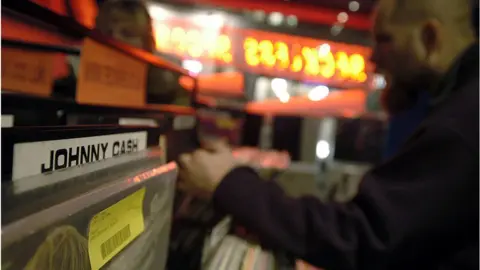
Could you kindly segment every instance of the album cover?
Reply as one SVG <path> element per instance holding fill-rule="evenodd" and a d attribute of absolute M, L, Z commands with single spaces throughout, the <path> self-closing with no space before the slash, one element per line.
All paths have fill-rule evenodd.
<path fill-rule="evenodd" d="M 112 183 L 106 184 L 70 199 L 2 226 L 2 270 L 8 270 L 61 270 L 132 269 L 145 270 L 164 269 L 167 255 L 176 178 L 177 172 L 175 168 L 164 164 L 146 169 L 143 173 L 120 176 Z M 31 198 L 31 203 L 35 203 L 35 198 Z"/>

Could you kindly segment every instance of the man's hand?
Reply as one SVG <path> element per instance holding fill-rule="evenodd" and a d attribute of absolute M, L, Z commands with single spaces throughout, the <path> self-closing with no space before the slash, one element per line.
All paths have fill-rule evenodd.
<path fill-rule="evenodd" d="M 184 154 L 179 157 L 179 172 L 180 180 L 178 186 L 180 189 L 203 197 L 208 197 L 212 196 L 215 190 L 225 176 L 234 168 L 238 165 L 230 149 L 226 143 L 218 141 L 219 142 L 208 142 L 203 145 L 204 148 L 189 154 Z"/>

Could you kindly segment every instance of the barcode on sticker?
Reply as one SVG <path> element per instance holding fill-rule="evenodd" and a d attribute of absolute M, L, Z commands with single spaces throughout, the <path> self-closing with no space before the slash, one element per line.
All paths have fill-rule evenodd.
<path fill-rule="evenodd" d="M 107 240 L 107 241 L 101 244 L 101 250 L 102 258 L 105 259 L 125 242 L 130 238 L 131 234 L 130 225 L 128 225 L 125 227 Z"/>

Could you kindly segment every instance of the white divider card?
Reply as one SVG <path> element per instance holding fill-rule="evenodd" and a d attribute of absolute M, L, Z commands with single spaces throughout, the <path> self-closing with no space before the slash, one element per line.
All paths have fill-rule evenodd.
<path fill-rule="evenodd" d="M 63 169 L 70 167 L 93 162 L 121 155 L 146 149 L 147 145 L 147 131 L 136 132 L 110 135 L 54 140 L 35 142 L 19 143 L 14 145 L 14 150 L 12 176 L 13 180 Z"/>
<path fill-rule="evenodd" d="M 181 116 L 176 116 L 173 121 L 173 129 L 176 130 L 182 130 L 194 128 L 196 123 L 196 119 L 194 116 L 186 115 L 179 115 Z"/>
<path fill-rule="evenodd" d="M 146 103 L 146 83 L 148 63 L 139 60 L 125 53 L 87 38 L 84 42 L 82 49 L 80 64 L 80 70 L 77 83 L 76 99 L 78 103 L 120 106 L 144 106 Z"/>
<path fill-rule="evenodd" d="M 133 118 L 119 118 L 119 125 L 124 126 L 141 126 L 158 127 L 158 124 L 156 120 L 155 119 L 151 119 Z"/>
<path fill-rule="evenodd" d="M 2 83 L 2 90 L 7 90 L 36 95 L 45 96 L 51 95 L 54 78 L 53 73 L 53 64 L 54 54 L 42 52 L 38 52 L 2 47 L 1 51 Z"/>
<path fill-rule="evenodd" d="M 210 248 L 213 248 L 218 245 L 223 238 L 227 235 L 230 229 L 231 223 L 231 219 L 232 218 L 229 217 L 225 218 L 221 221 L 212 229 L 210 237 Z"/>
<path fill-rule="evenodd" d="M 1 118 L 1 127 L 4 128 L 10 128 L 14 126 L 14 115 L 2 115 Z"/>

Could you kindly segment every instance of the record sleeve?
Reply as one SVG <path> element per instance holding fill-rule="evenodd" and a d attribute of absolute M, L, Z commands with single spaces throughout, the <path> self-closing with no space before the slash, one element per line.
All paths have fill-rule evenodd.
<path fill-rule="evenodd" d="M 143 270 L 156 269 L 164 269 L 167 255 L 177 171 L 174 163 L 166 164 L 153 153 L 145 158 L 145 166 L 138 165 L 138 173 L 132 173 L 131 168 L 123 164 L 108 169 L 110 173 L 90 173 L 89 177 L 99 177 L 86 183 L 87 184 L 98 181 L 102 184 L 87 191 L 83 191 L 69 198 L 43 208 L 39 211 L 18 218 L 2 226 L 2 269 L 48 270 L 133 269 Z M 63 193 L 64 186 L 48 195 L 37 193 L 52 198 Z M 36 198 L 31 198 L 31 204 L 36 204 Z M 87 169 L 92 164 L 87 164 L 83 167 Z M 156 164 L 152 164 L 151 160 L 158 160 Z M 39 200 L 45 204 L 49 200 Z M 60 171 L 51 174 L 64 173 Z M 71 182 L 78 184 L 78 180 Z"/>

